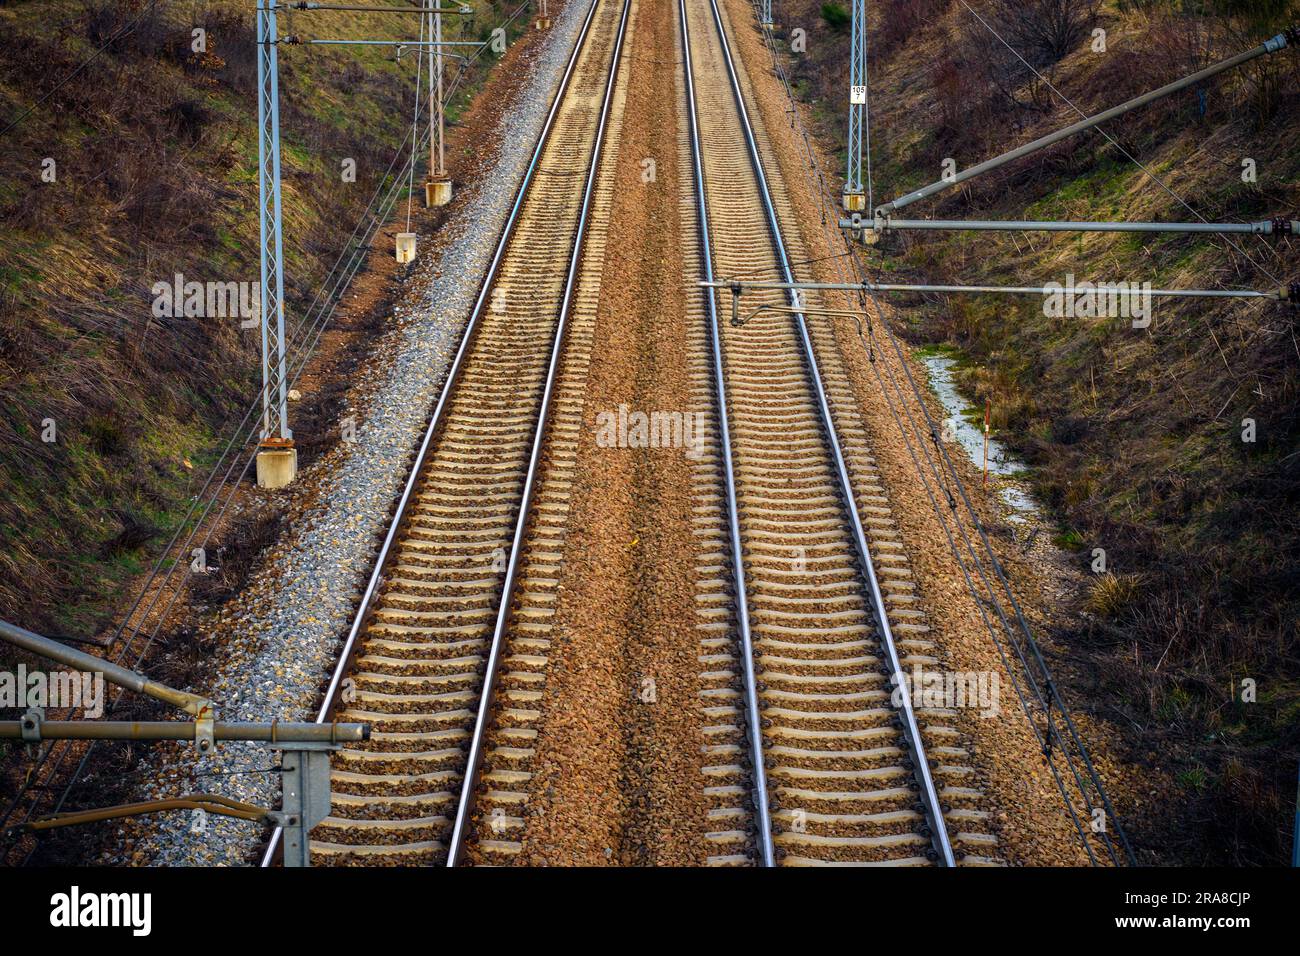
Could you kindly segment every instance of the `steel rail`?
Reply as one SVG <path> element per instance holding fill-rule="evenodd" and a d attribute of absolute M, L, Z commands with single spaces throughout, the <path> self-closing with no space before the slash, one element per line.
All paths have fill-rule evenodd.
<path fill-rule="evenodd" d="M 925 814 L 938 860 L 945 866 L 955 866 L 955 860 L 934 781 L 897 650 L 845 460 L 804 315 L 797 311 L 795 318 L 826 435 L 834 461 L 846 512 L 850 518 L 857 551 L 869 587 L 873 613 L 901 701 L 899 708 L 903 734 L 908 744 Z M 758 148 L 722 20 L 717 0 L 709 0 L 720 41 L 733 93 L 772 238 L 786 284 L 795 281 Z M 789 299 L 794 310 L 803 309 L 798 290 L 789 289 Z"/>
<path fill-rule="evenodd" d="M 495 695 L 497 671 L 511 610 L 511 601 L 544 444 L 552 399 L 565 340 L 569 313 L 578 282 L 578 274 L 610 110 L 620 64 L 631 0 L 624 0 L 608 74 L 560 307 L 556 331 L 522 496 L 482 687 L 455 819 L 448 846 L 447 867 L 456 867 L 462 859 L 469 830 L 476 788 L 481 768 L 487 726 Z"/>
<path fill-rule="evenodd" d="M 435 436 L 439 432 L 452 394 L 458 382 L 507 247 L 516 227 L 524 200 L 539 164 L 541 155 L 550 137 L 559 108 L 565 96 L 600 0 L 592 0 L 559 85 L 490 263 L 438 400 L 410 470 L 409 476 L 350 629 L 317 717 L 316 723 L 326 723 L 337 702 L 337 696 L 356 648 L 357 640 L 382 581 L 382 573 L 398 533 L 404 522 L 408 505 L 420 480 L 424 465 Z M 260 862 L 262 867 L 270 866 L 274 860 L 282 834 L 282 828 L 276 827 Z"/>
<path fill-rule="evenodd" d="M 744 677 L 754 790 L 753 799 L 758 817 L 758 840 L 763 867 L 776 866 L 763 748 L 762 732 L 744 565 L 730 428 L 716 296 L 712 291 L 706 291 L 706 297 L 723 463 L 738 628 L 744 661 Z M 689 34 L 685 0 L 678 0 L 682 39 L 692 159 L 701 248 L 701 267 L 707 281 L 712 281 L 714 273 L 705 181 L 702 160 Z"/>

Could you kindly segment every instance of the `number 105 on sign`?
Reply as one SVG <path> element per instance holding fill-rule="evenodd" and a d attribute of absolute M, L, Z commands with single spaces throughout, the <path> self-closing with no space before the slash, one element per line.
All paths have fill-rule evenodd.
<path fill-rule="evenodd" d="M 864 85 L 852 85 L 850 88 L 850 101 L 851 105 L 856 105 L 865 104 L 867 100 L 867 87 Z"/>

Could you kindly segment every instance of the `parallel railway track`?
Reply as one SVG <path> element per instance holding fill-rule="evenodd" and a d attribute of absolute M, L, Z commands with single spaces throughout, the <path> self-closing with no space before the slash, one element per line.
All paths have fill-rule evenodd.
<path fill-rule="evenodd" d="M 783 140 L 769 140 L 758 95 L 732 45 L 727 0 L 676 0 L 675 49 L 666 58 L 639 56 L 657 70 L 674 66 L 678 117 L 679 203 L 690 411 L 708 414 L 716 427 L 690 461 L 696 634 L 699 642 L 698 725 L 665 734 L 659 750 L 619 750 L 625 767 L 597 766 L 591 780 L 630 792 L 659 768 L 647 753 L 698 754 L 698 771 L 670 784 L 704 789 L 706 862 L 718 866 L 1000 865 L 991 811 L 956 711 L 914 703 L 906 678 L 914 667 L 944 673 L 945 659 L 930 631 L 840 341 L 821 315 L 846 314 L 837 293 L 750 285 L 743 323 L 726 323 L 717 279 L 772 279 L 790 285 L 813 247 L 780 174 Z M 553 640 L 569 638 L 558 627 L 571 509 L 594 490 L 580 458 L 598 314 L 620 323 L 619 300 L 601 308 L 601 269 L 610 268 L 610 220 L 619 152 L 638 0 L 591 0 L 316 719 L 369 723 L 370 738 L 333 754 L 331 813 L 312 833 L 310 852 L 316 865 L 507 865 L 528 860 L 530 815 L 547 812 L 538 764 L 555 757 L 546 716 L 586 702 L 547 685 Z M 645 831 L 610 826 L 610 845 Z M 276 861 L 279 830 L 262 856 L 264 867 Z"/>
<path fill-rule="evenodd" d="M 725 16 L 714 0 L 679 0 L 681 159 L 694 188 L 682 197 L 681 229 L 699 274 L 687 276 L 693 402 L 712 411 L 718 427 L 706 454 L 692 462 L 698 619 L 709 863 L 732 865 L 994 862 L 983 806 L 950 714 L 896 701 L 889 676 L 913 664 L 937 665 L 899 540 L 834 348 L 800 315 L 765 313 L 738 329 L 720 323 L 716 298 L 693 287 L 694 279 L 761 273 L 793 279 L 783 225 L 794 221 L 779 182 L 769 185 L 770 146 L 749 118 L 744 77 L 726 42 Z M 622 55 L 633 1 L 593 0 L 318 718 L 363 721 L 375 726 L 370 743 L 342 751 L 334 760 L 332 815 L 312 832 L 313 863 L 439 865 L 512 863 L 520 858 L 559 586 L 610 203 L 604 146 L 618 137 Z M 772 292 L 767 304 L 812 308 Z"/>
<path fill-rule="evenodd" d="M 762 312 L 741 328 L 719 326 L 717 297 L 710 293 L 695 302 L 709 339 L 714 405 L 720 424 L 724 504 L 705 486 L 703 509 L 726 520 L 735 634 L 723 633 L 716 615 L 725 596 L 719 584 L 718 539 L 701 559 L 699 586 L 708 750 L 715 759 L 705 770 L 711 813 L 711 863 L 808 864 L 991 862 L 992 837 L 950 712 L 915 710 L 905 688 L 896 694 L 890 676 L 911 665 L 940 666 L 915 603 L 911 575 L 832 341 L 819 342 L 804 314 Z M 764 171 L 775 162 L 745 103 L 749 95 L 728 43 L 726 22 L 716 0 L 678 0 L 695 218 L 701 279 L 748 276 L 794 281 L 783 223 L 794 223 L 792 211 Z M 809 310 L 819 303 L 774 291 L 752 304 Z M 948 820 L 965 828 L 953 837 Z"/>
<path fill-rule="evenodd" d="M 331 815 L 312 831 L 313 864 L 456 865 L 463 862 L 509 862 L 519 851 L 527 784 L 556 595 L 599 274 L 584 263 L 603 259 L 603 232 L 592 224 L 607 214 L 607 201 L 596 195 L 604 142 L 617 121 L 612 110 L 631 0 L 593 0 L 450 371 L 318 719 L 363 720 L 374 726 L 370 743 L 341 751 L 333 761 Z M 264 866 L 276 857 L 278 833 L 264 856 Z"/>

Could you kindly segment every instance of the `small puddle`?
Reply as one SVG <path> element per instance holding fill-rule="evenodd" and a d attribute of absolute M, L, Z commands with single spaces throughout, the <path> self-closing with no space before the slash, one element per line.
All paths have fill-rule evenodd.
<path fill-rule="evenodd" d="M 958 362 L 950 352 L 933 349 L 917 351 L 916 356 L 927 369 L 930 387 L 943 406 L 946 414 L 944 430 L 978 468 L 983 468 L 984 458 L 983 410 L 969 406 L 957 387 L 954 372 Z M 1004 482 L 998 490 L 999 495 L 1010 508 L 1009 521 L 1020 523 L 1039 515 L 1038 503 L 1027 490 L 1018 483 Z M 988 467 L 990 472 L 1012 480 L 1028 471 L 1026 466 L 995 438 L 990 437 L 988 447 Z"/>

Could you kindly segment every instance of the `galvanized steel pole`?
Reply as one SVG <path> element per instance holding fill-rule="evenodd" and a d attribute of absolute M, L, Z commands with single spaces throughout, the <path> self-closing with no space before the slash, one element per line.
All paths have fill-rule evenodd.
<path fill-rule="evenodd" d="M 850 58 L 849 100 L 846 179 L 843 194 L 843 204 L 846 211 L 859 212 L 867 208 L 868 200 L 864 193 L 863 173 L 864 147 L 868 128 L 868 81 L 866 71 L 866 0 L 852 0 Z M 869 151 L 869 140 L 864 149 Z"/>
<path fill-rule="evenodd" d="M 263 417 L 262 438 L 288 442 L 293 436 L 287 424 L 287 386 L 283 289 L 283 264 L 280 143 L 278 90 L 278 44 L 276 4 L 260 2 L 257 8 L 259 166 L 259 204 L 262 368 L 263 372 Z"/>

